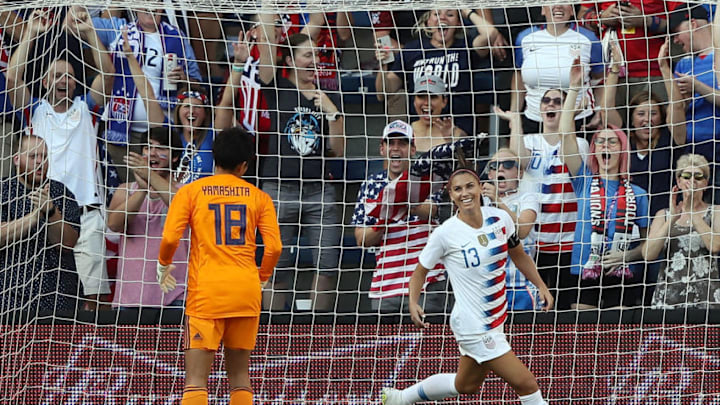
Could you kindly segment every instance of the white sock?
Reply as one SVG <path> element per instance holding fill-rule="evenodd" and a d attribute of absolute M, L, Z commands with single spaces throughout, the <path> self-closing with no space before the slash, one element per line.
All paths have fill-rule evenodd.
<path fill-rule="evenodd" d="M 455 387 L 455 383 L 456 373 L 449 373 L 447 374 L 435 374 L 412 386 L 407 388 L 402 391 L 402 398 L 404 402 L 411 404 L 422 401 L 440 400 L 445 398 L 458 396 L 459 394 Z"/>
<path fill-rule="evenodd" d="M 521 396 L 519 397 L 520 401 L 523 405 L 548 405 L 546 401 L 542 398 L 542 395 L 540 390 L 539 390 L 534 393 L 526 396 Z"/>

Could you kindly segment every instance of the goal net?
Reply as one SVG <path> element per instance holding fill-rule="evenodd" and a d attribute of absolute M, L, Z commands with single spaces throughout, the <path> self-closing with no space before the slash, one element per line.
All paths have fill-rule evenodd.
<path fill-rule="evenodd" d="M 502 326 L 514 351 L 535 375 L 550 404 L 720 404 L 720 219 L 716 219 L 720 182 L 716 168 L 720 115 L 715 107 L 719 89 L 714 49 L 720 45 L 713 5 L 666 1 L 535 2 L 342 0 L 332 1 L 61 1 L 0 2 L 0 104 L 3 108 L 0 153 L 0 402 L 11 404 L 179 404 L 183 388 L 184 309 L 190 241 L 188 232 L 174 256 L 179 287 L 164 295 L 154 278 L 167 205 L 181 186 L 214 173 L 212 141 L 221 130 L 239 126 L 253 135 L 257 149 L 245 177 L 272 197 L 281 227 L 284 254 L 263 294 L 261 323 L 250 371 L 256 404 L 379 404 L 382 387 L 404 388 L 434 373 L 456 371 L 460 354 L 450 324 L 456 298 L 444 267 L 432 268 L 422 294 L 429 329 L 415 329 L 407 310 L 408 281 L 432 230 L 456 213 L 446 182 L 455 168 L 471 168 L 480 176 L 484 204 L 507 211 L 517 223 L 516 232 L 556 300 L 554 308 L 543 312 L 537 288 L 508 260 L 503 277 L 489 281 L 488 320 Z M 518 403 L 517 394 L 492 373 L 474 395 L 463 395 L 446 403 Z M 209 381 L 210 403 L 229 403 L 229 389 L 219 350 Z M 464 252 L 466 271 L 477 271 L 496 230 L 469 235 L 476 247 Z"/>

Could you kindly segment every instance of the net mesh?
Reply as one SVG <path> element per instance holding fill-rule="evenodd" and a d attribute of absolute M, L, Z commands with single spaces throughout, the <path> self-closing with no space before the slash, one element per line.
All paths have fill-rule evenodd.
<path fill-rule="evenodd" d="M 555 311 L 540 312 L 536 289 L 509 264 L 504 289 L 508 302 L 505 332 L 516 354 L 531 369 L 550 404 L 720 404 L 718 231 L 714 215 L 716 133 L 714 47 L 720 46 L 712 12 L 676 26 L 668 13 L 682 2 L 635 1 L 614 16 L 615 2 L 557 4 L 550 1 L 344 1 L 292 2 L 182 1 L 90 2 L 7 1 L 0 4 L 2 114 L 0 253 L 0 403 L 178 403 L 184 386 L 182 325 L 189 240 L 182 241 L 174 259 L 180 286 L 164 296 L 155 281 L 155 265 L 168 203 L 179 186 L 213 173 L 212 138 L 220 130 L 239 125 L 255 135 L 257 157 L 245 177 L 270 194 L 277 208 L 285 248 L 273 280 L 264 291 L 261 325 L 250 369 L 256 403 L 379 403 L 381 387 L 403 388 L 434 373 L 456 371 L 459 353 L 449 322 L 455 296 L 441 269 L 431 274 L 423 303 L 432 327 L 419 333 L 407 315 L 407 283 L 431 229 L 454 214 L 448 191 L 442 189 L 451 171 L 462 166 L 476 169 L 487 188 L 488 204 L 501 199 L 519 221 L 518 233 L 556 298 Z M 517 394 L 493 374 L 475 395 L 459 397 L 461 403 L 517 403 Z M 230 394 L 221 361 L 216 361 L 209 382 L 210 403 L 227 403 Z M 382 138 L 385 126 L 398 118 L 412 124 L 413 145 Z M 598 172 L 616 164 L 620 181 L 592 183 Z M 579 87 L 574 113 L 565 102 L 571 87 Z M 582 77 L 573 84 L 570 65 L 577 56 Z M 615 212 L 595 233 L 593 218 Z M 634 185 L 631 197 L 620 192 L 625 176 Z M 624 135 L 594 129 L 614 123 Z M 632 147 L 625 166 L 618 150 Z M 389 132 L 407 134 L 404 124 L 396 124 Z M 559 139 L 562 128 L 578 135 Z M 706 158 L 684 158 L 689 151 Z"/>

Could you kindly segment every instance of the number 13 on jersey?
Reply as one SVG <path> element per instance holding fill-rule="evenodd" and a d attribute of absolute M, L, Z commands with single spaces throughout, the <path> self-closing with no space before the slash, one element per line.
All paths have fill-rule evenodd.
<path fill-rule="evenodd" d="M 241 246 L 245 245 L 246 219 L 246 204 L 208 204 L 208 209 L 214 211 L 216 244 L 221 245 Z M 237 229 L 237 237 L 233 237 L 233 229 Z"/>

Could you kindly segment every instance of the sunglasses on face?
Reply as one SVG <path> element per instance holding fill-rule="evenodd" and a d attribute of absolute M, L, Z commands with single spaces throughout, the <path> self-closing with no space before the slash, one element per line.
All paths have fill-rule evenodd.
<path fill-rule="evenodd" d="M 616 146 L 620 144 L 620 140 L 617 138 L 603 138 L 597 137 L 599 138 L 595 138 L 594 143 L 597 145 L 603 145 L 607 144 L 607 145 L 612 147 Z"/>
<path fill-rule="evenodd" d="M 517 166 L 517 162 L 514 160 L 504 160 L 502 161 L 492 161 L 488 163 L 488 169 L 494 171 L 498 169 L 500 165 L 507 170 L 512 169 L 512 168 Z"/>
<path fill-rule="evenodd" d="M 558 97 L 550 98 L 552 97 L 543 97 L 542 96 L 541 101 L 543 104 L 558 104 L 558 105 L 562 104 L 562 98 Z"/>
<path fill-rule="evenodd" d="M 693 178 L 696 180 L 702 180 L 706 178 L 704 173 L 700 172 L 681 172 L 680 177 L 686 180 L 689 180 Z"/>

